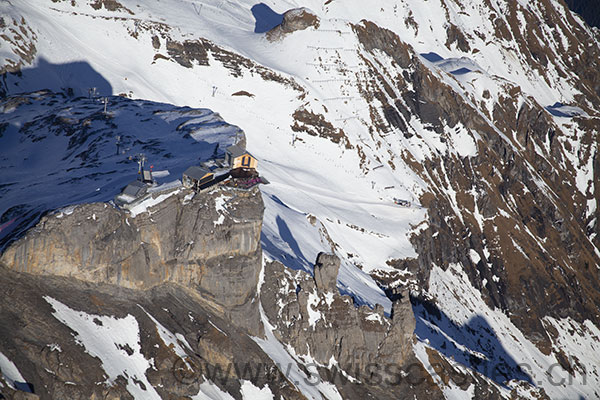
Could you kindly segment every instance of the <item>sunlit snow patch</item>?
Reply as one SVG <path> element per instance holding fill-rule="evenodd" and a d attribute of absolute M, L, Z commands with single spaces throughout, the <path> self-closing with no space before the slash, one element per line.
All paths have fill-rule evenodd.
<path fill-rule="evenodd" d="M 76 333 L 75 339 L 77 343 L 83 346 L 88 354 L 99 359 L 102 363 L 102 367 L 108 376 L 106 383 L 112 386 L 119 375 L 127 380 L 127 389 L 135 399 L 155 399 L 160 400 L 160 396 L 146 378 L 145 371 L 151 367 L 150 363 L 141 352 L 139 329 L 138 323 L 134 316 L 128 315 L 124 318 L 96 315 L 74 310 L 59 301 L 48 296 L 43 297 L 54 309 L 53 316 Z"/>
<path fill-rule="evenodd" d="M 131 217 L 135 217 L 140 214 L 148 211 L 148 209 L 160 203 L 168 198 L 173 195 L 179 193 L 179 190 L 173 191 L 161 194 L 155 197 L 150 197 L 146 199 L 140 203 L 130 208 Z"/>
<path fill-rule="evenodd" d="M 414 306 L 416 321 L 416 334 L 419 340 L 414 347 L 417 357 L 439 384 L 441 376 L 431 367 L 426 348 L 433 348 L 455 368 L 465 373 L 476 371 L 489 382 L 494 384 L 506 398 L 512 390 L 538 390 L 542 387 L 550 398 L 596 398 L 594 391 L 600 383 L 598 376 L 598 350 L 596 344 L 600 335 L 600 330 L 588 320 L 582 324 L 569 319 L 544 318 L 545 325 L 551 324 L 558 333 L 553 339 L 554 349 L 564 349 L 571 360 L 578 360 L 573 376 L 559 363 L 555 353 L 545 355 L 518 329 L 503 311 L 490 308 L 483 299 L 480 291 L 471 285 L 468 277 L 459 264 L 451 264 L 445 271 L 435 265 L 431 270 L 428 293 L 433 297 L 438 308 L 434 313 L 419 304 Z M 453 387 L 441 385 L 444 391 L 453 392 Z M 470 257 L 477 258 L 472 252 Z"/>
<path fill-rule="evenodd" d="M 2 377 L 9 387 L 13 389 L 20 389 L 25 380 L 18 369 L 13 362 L 0 352 L 0 370 Z"/>
<path fill-rule="evenodd" d="M 426 63 L 429 63 L 446 72 L 455 75 L 461 75 L 472 72 L 482 71 L 482 68 L 474 61 L 468 57 L 450 58 L 445 59 L 434 53 L 422 53 L 421 56 Z"/>
<path fill-rule="evenodd" d="M 219 387 L 209 380 L 206 380 L 200 384 L 199 391 L 195 396 L 192 396 L 192 400 L 234 400 L 232 396 L 228 393 L 221 390 Z"/>
<path fill-rule="evenodd" d="M 273 395 L 269 387 L 266 385 L 262 388 L 258 388 L 251 382 L 246 380 L 242 380 L 241 390 L 242 398 L 245 400 L 273 400 Z"/>
<path fill-rule="evenodd" d="M 183 335 L 179 334 L 174 334 L 157 321 L 157 320 L 142 307 L 138 305 L 155 324 L 160 337 L 163 342 L 167 347 L 171 349 L 188 365 L 186 360 L 188 356 L 182 346 L 183 345 L 192 352 L 193 352 L 191 347 Z"/>

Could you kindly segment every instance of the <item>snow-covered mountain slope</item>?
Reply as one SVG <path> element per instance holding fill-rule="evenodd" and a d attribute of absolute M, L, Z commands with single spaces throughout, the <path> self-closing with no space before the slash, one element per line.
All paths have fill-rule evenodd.
<path fill-rule="evenodd" d="M 560 2 L 428 1 L 397 0 L 375 5 L 351 1 L 202 1 L 165 0 L 155 3 L 100 1 L 2 3 L 4 70 L 21 72 L 4 75 L 3 92 L 10 94 L 44 88 L 86 96 L 92 86 L 102 95 L 118 94 L 177 105 L 212 109 L 245 131 L 249 149 L 259 160 L 259 171 L 272 183 L 262 189 L 266 208 L 262 244 L 267 257 L 294 269 L 311 271 L 313 258 L 320 251 L 333 251 L 343 260 L 337 286 L 361 304 L 382 304 L 389 314 L 394 293 L 409 286 L 415 294 L 420 339 L 414 348 L 423 365 L 430 365 L 435 355 L 462 373 L 487 377 L 508 397 L 511 388 L 524 397 L 532 390 L 540 395 L 593 398 L 599 384 L 592 367 L 598 363 L 585 345 L 566 344 L 564 332 L 568 324 L 589 345 L 599 324 L 598 272 L 600 256 L 598 132 L 600 107 L 599 37 Z M 532 365 L 528 375 L 506 373 L 502 379 L 491 379 L 469 355 L 470 350 L 496 362 L 503 358 Z M 554 361 L 579 384 L 557 388 L 551 380 L 540 378 Z M 437 381 L 449 397 L 469 396 L 469 389 L 443 379 Z M 504 349 L 500 358 L 495 350 L 485 352 L 471 330 L 480 332 L 485 324 L 490 349 Z M 446 349 L 450 342 L 469 348 L 459 357 Z M 286 14 L 283 26 L 264 34 L 283 20 L 283 12 L 301 7 L 309 8 Z M 412 202 L 410 208 L 393 205 L 394 197 Z M 2 215 L 2 224 L 13 217 Z"/>
<path fill-rule="evenodd" d="M 190 166 L 211 158 L 216 154 L 222 156 L 226 147 L 234 143 L 240 129 L 227 123 L 217 114 L 207 109 L 184 108 L 150 101 L 132 100 L 116 96 L 110 97 L 105 114 L 103 99 L 70 98 L 61 93 L 42 91 L 31 94 L 11 97 L 0 102 L 3 113 L 0 119 L 0 145 L 3 149 L 0 162 L 3 173 L 1 196 L 2 227 L 0 233 L 0 244 L 4 247 L 8 241 L 24 232 L 46 212 L 79 203 L 111 200 L 129 183 L 137 178 L 137 154 L 144 153 L 148 161 L 147 169 L 152 166 L 159 185 L 179 180 L 183 171 Z"/>

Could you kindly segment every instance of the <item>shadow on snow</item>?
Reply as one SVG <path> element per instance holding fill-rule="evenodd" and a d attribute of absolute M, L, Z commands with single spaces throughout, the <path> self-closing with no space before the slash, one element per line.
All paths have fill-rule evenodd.
<path fill-rule="evenodd" d="M 101 96 L 109 96 L 113 94 L 113 89 L 110 83 L 88 63 L 84 61 L 80 61 L 61 64 L 53 64 L 42 58 L 38 58 L 36 67 L 25 68 L 18 72 L 12 73 L 7 73 L 0 75 L 0 96 L 3 97 L 9 95 L 47 89 L 57 92 L 62 92 L 67 93 L 73 96 L 88 96 L 90 89 L 95 88 L 96 95 Z"/>
<path fill-rule="evenodd" d="M 263 3 L 255 4 L 251 9 L 251 11 L 255 19 L 255 26 L 254 33 L 263 33 L 267 32 L 277 26 L 281 24 L 283 20 L 283 14 L 279 14 L 273 11 L 270 7 Z"/>
<path fill-rule="evenodd" d="M 186 168 L 211 157 L 233 141 L 238 128 L 225 122 L 210 110 L 183 107 L 143 100 L 133 100 L 118 96 L 110 96 L 106 115 L 101 98 L 88 98 L 87 88 L 83 96 L 70 96 L 72 91 L 53 92 L 41 90 L 53 85 L 36 86 L 28 81 L 27 88 L 38 92 L 12 95 L 0 103 L 0 107 L 16 107 L 15 111 L 0 114 L 0 147 L 3 151 L 0 160 L 2 175 L 0 182 L 0 252 L 11 242 L 19 237 L 49 211 L 73 204 L 110 201 L 127 184 L 137 177 L 137 164 L 132 157 L 139 153 L 145 153 L 156 170 L 169 170 L 166 181 L 159 180 L 159 184 L 179 179 Z M 108 82 L 88 65 L 80 62 L 58 66 L 49 64 L 41 60 L 39 73 L 41 77 L 59 74 L 67 84 L 71 76 L 82 72 L 78 82 L 81 90 L 90 85 L 95 85 L 98 94 L 110 95 L 112 88 Z M 21 72 L 24 78 L 36 73 L 34 69 Z"/>
<path fill-rule="evenodd" d="M 428 53 L 420 53 L 421 56 L 427 60 L 434 63 L 440 61 L 444 60 L 444 58 L 434 52 L 430 52 Z"/>
<path fill-rule="evenodd" d="M 412 296 L 411 300 L 416 320 L 415 333 L 420 341 L 427 341 L 431 347 L 447 358 L 477 372 L 502 386 L 507 387 L 507 382 L 514 380 L 523 381 L 533 384 L 532 379 L 504 348 L 494 330 L 483 316 L 477 315 L 471 318 L 466 324 L 459 326 L 432 302 L 418 298 Z"/>
<path fill-rule="evenodd" d="M 301 270 L 313 274 L 314 263 L 309 261 L 302 252 L 296 239 L 295 239 L 286 222 L 278 215 L 276 219 L 278 234 L 277 238 L 281 240 L 279 246 L 275 243 L 263 232 L 261 232 L 261 242 L 263 250 L 277 261 L 294 270 Z M 270 196 L 274 201 L 283 204 L 276 196 Z M 285 247 L 288 247 L 292 254 L 285 250 Z"/>

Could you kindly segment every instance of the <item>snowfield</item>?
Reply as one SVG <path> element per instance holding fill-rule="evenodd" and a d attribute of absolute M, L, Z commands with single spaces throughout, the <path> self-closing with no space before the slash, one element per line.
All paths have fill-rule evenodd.
<path fill-rule="evenodd" d="M 27 381 L 23 377 L 18 369 L 15 365 L 10 359 L 0 352 L 0 370 L 2 374 L 2 378 L 5 383 L 11 388 L 16 389 L 18 385 L 17 382 L 23 383 Z M 0 382 L 0 387 L 4 385 Z"/>
<path fill-rule="evenodd" d="M 265 209 L 261 242 L 265 256 L 295 270 L 311 271 L 319 251 L 334 252 L 342 259 L 337 288 L 360 304 L 382 305 L 389 316 L 392 304 L 372 275 L 391 273 L 409 283 L 412 276 L 389 265 L 394 260 L 417 258 L 410 236 L 427 228 L 428 214 L 418 200 L 431 189 L 414 171 L 407 159 L 419 164 L 441 155 L 455 155 L 466 160 L 477 155 L 483 139 L 460 123 L 444 132 L 451 140 L 444 140 L 420 119 L 411 120 L 411 138 L 394 129 L 379 137 L 370 130 L 370 107 L 381 112 L 384 105 L 377 99 L 365 100 L 360 85 L 368 80 L 369 64 L 383 76 L 388 71 L 401 72 L 386 55 L 374 60 L 364 49 L 352 29 L 366 19 L 396 33 L 412 47 L 425 66 L 472 105 L 489 121 L 502 94 L 517 86 L 519 104 L 534 101 L 543 106 L 555 122 L 576 139 L 571 117 L 589 118 L 572 83 L 572 75 L 559 73 L 551 62 L 547 79 L 505 47 L 512 44 L 486 40 L 486 33 L 495 30 L 492 20 L 474 0 L 465 6 L 410 0 L 393 0 L 377 6 L 358 1 L 266 0 L 261 3 L 279 15 L 292 8 L 306 7 L 320 17 L 320 25 L 290 34 L 274 43 L 256 31 L 259 24 L 253 12 L 256 1 L 190 0 L 163 0 L 156 2 L 122 0 L 123 10 L 93 9 L 83 2 L 2 2 L 0 14 L 15 21 L 25 20 L 35 36 L 36 57 L 20 76 L 9 75 L 5 83 L 10 95 L 49 89 L 61 95 L 40 92 L 23 96 L 23 104 L 0 102 L 0 149 L 0 169 L 0 251 L 11 236 L 26 230 L 48 210 L 68 215 L 72 204 L 110 200 L 136 176 L 137 166 L 128 157 L 144 151 L 155 166 L 160 183 L 174 182 L 185 169 L 233 144 L 240 129 L 245 133 L 248 149 L 259 161 L 259 171 L 271 184 L 261 186 Z M 450 399 L 472 398 L 474 390 L 444 385 L 431 366 L 426 348 L 448 347 L 442 357 L 460 371 L 473 370 L 470 360 L 475 356 L 484 367 L 496 362 L 520 379 L 506 383 L 476 370 L 508 399 L 512 390 L 525 397 L 539 394 L 542 388 L 551 398 L 597 398 L 600 379 L 597 374 L 600 330 L 589 321 L 583 324 L 567 319 L 544 319 L 559 333 L 552 343 L 577 359 L 580 366 L 568 384 L 553 384 L 567 374 L 554 355 L 545 355 L 524 337 L 503 312 L 489 307 L 458 264 L 445 271 L 435 266 L 431 274 L 428 293 L 444 314 L 440 322 L 417 305 L 416 355 Z M 83 314 L 47 297 L 56 317 L 74 331 L 85 350 L 102 361 L 110 382 L 120 375 L 132 377 L 127 388 L 135 398 L 159 398 L 143 374 L 151 365 L 139 352 L 138 324 L 131 315 L 121 319 Z M 238 73 L 209 51 L 204 64 L 193 58 L 189 69 L 168 58 L 171 42 L 195 41 L 200 37 L 254 62 L 250 68 L 234 58 Z M 342 137 L 338 142 L 293 129 L 298 109 L 322 115 Z M 309 379 L 301 367 L 291 369 L 288 377 L 308 399 L 340 399 L 340 393 L 331 384 L 301 385 Z M 295 358 L 274 335 L 265 315 L 266 337 L 253 339 L 276 363 L 297 365 Z M 579 165 L 579 143 L 574 139 L 568 161 L 577 166 L 577 190 L 594 194 L 593 165 Z M 467 54 L 455 45 L 447 48 L 447 18 L 468 35 L 477 52 Z M 196 399 L 227 399 L 232 397 L 205 380 Z M 242 398 L 272 398 L 271 391 L 242 381 Z M 163 341 L 185 355 L 185 344 L 155 321 Z M 6 383 L 21 379 L 17 370 L 0 352 L 0 365 Z M 456 193 L 449 182 L 443 190 L 458 216 L 462 215 Z M 2 66 L 18 60 L 13 47 L 1 46 Z M 164 194 L 132 208 L 132 218 L 165 198 Z M 515 18 L 540 10 L 522 0 Z M 70 137 L 69 130 L 85 125 L 88 137 Z M 272 71 L 279 79 L 266 79 L 258 72 L 260 66 Z M 476 338 L 458 328 L 466 326 L 486 334 Z M 506 4 L 496 1 L 493 6 L 499 16 L 506 12 Z M 135 354 L 126 359 L 117 346 L 128 346 Z M 394 198 L 411 201 L 410 208 L 394 205 Z M 473 250 L 464 256 L 477 263 L 482 257 Z M 30 123 L 29 134 L 21 138 L 17 132 Z M 219 212 L 226 212 L 226 198 L 218 200 Z M 596 210 L 597 202 L 589 200 L 589 216 Z M 483 217 L 477 208 L 474 217 L 483 227 Z M 475 351 L 483 340 L 488 353 Z M 107 114 L 103 113 L 103 97 L 108 97 Z M 132 382 L 134 378 L 145 383 L 147 390 Z M 554 50 L 566 39 L 558 35 Z M 231 96 L 243 90 L 253 96 Z"/>

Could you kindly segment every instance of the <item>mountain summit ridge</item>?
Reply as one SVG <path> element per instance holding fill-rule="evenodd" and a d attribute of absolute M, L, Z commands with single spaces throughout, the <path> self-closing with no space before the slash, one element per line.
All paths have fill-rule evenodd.
<path fill-rule="evenodd" d="M 271 1 L 259 4 L 251 2 L 169 0 L 151 4 L 122 0 L 106 2 L 2 3 L 3 94 L 15 101 L 17 93 L 42 89 L 41 82 L 53 91 L 86 96 L 96 80 L 102 97 L 112 94 L 213 110 L 246 132 L 248 150 L 259 160 L 259 170 L 271 183 L 261 188 L 264 211 L 261 239 L 266 265 L 282 265 L 288 288 L 306 281 L 303 271 L 312 274 L 316 254 L 334 253 L 340 261 L 336 288 L 358 306 L 368 306 L 390 316 L 395 300 L 410 297 L 415 320 L 414 355 L 438 395 L 448 398 L 471 398 L 489 391 L 489 397 L 598 398 L 598 354 L 600 243 L 600 157 L 600 36 L 559 0 L 499 2 L 394 0 L 374 7 L 355 1 Z M 291 290 L 260 317 L 287 349 L 284 354 L 305 365 L 315 357 L 299 336 L 286 343 L 278 323 L 289 324 L 307 302 L 306 314 L 328 304 L 317 297 L 304 298 Z M 310 21 L 289 29 L 280 24 L 287 11 L 305 8 Z M 78 75 L 63 67 L 83 58 L 96 74 Z M 13 136 L 25 132 L 5 112 L 0 123 Z M 304 396 L 318 398 L 315 392 L 303 386 Z M 338 398 L 324 387 L 320 389 L 325 397 Z M 2 225 L 15 216 L 3 213 Z M 344 361 L 334 357 L 327 368 Z"/>

